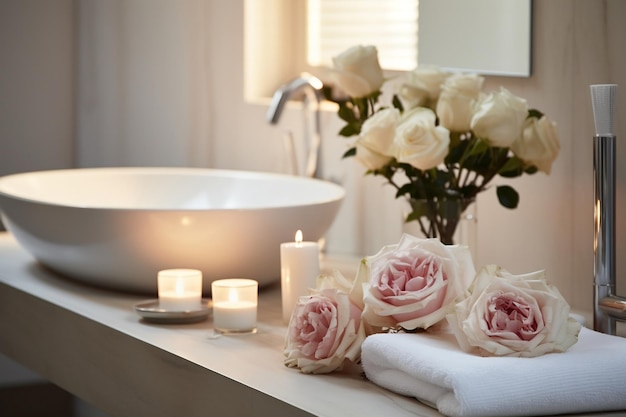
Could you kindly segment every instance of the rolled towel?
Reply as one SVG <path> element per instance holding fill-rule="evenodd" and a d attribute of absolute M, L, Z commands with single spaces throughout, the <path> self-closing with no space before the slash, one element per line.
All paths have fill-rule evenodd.
<path fill-rule="evenodd" d="M 377 334 L 369 336 L 362 345 L 362 361 L 365 374 L 375 384 L 400 394 L 414 397 L 448 416 L 522 416 L 626 410 L 626 338 L 607 335 L 584 328 L 580 332 L 578 342 L 564 353 L 553 353 L 533 358 L 503 357 L 482 357 L 462 351 L 452 334 L 413 333 Z"/>

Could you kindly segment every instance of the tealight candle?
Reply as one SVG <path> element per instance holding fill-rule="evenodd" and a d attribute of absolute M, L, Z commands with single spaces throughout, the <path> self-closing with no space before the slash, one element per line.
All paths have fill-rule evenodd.
<path fill-rule="evenodd" d="M 316 287 L 316 280 L 320 272 L 319 259 L 319 245 L 315 242 L 304 242 L 302 233 L 299 229 L 295 236 L 295 242 L 282 243 L 280 246 L 281 270 L 281 287 L 283 320 L 286 325 L 289 322 L 294 308 L 300 296 L 307 295 L 308 289 Z"/>
<path fill-rule="evenodd" d="M 202 285 L 202 272 L 194 269 L 170 269 L 158 271 L 158 286 L 159 308 L 166 310 L 177 311 L 183 311 L 196 310 L 201 307 Z"/>
<path fill-rule="evenodd" d="M 237 278 L 217 280 L 212 282 L 212 290 L 213 312 L 214 327 L 216 331 L 227 334 L 233 333 L 251 333 L 256 332 L 258 295 L 258 282 L 251 279 L 244 279 Z"/>

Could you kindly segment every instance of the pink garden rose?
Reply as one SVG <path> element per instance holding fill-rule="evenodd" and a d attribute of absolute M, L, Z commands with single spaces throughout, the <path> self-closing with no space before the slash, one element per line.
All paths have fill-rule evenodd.
<path fill-rule="evenodd" d="M 310 295 L 301 297 L 296 305 L 290 321 L 284 352 L 286 366 L 299 368 L 303 373 L 327 373 L 340 369 L 346 360 L 357 362 L 360 357 L 362 343 L 366 336 L 363 323 L 361 319 L 362 308 L 360 284 L 353 294 L 350 289 L 351 284 L 337 271 L 334 275 L 321 276 L 318 280 L 317 289 L 311 291 Z"/>
<path fill-rule="evenodd" d="M 369 278 L 369 284 L 364 292 L 365 309 L 363 315 L 364 320 L 370 325 L 376 327 L 402 328 L 408 330 L 420 328 L 426 329 L 442 320 L 453 308 L 455 304 L 466 295 L 469 284 L 474 276 L 474 268 L 469 248 L 462 246 L 450 246 L 442 244 L 438 239 L 422 239 L 404 234 L 398 244 L 384 247 L 378 254 L 367 258 L 362 262 L 359 274 Z"/>
<path fill-rule="evenodd" d="M 447 319 L 462 349 L 469 352 L 474 351 L 485 356 L 506 356 L 533 357 L 552 352 L 563 352 L 576 343 L 581 326 L 577 321 L 569 316 L 570 307 L 557 288 L 546 282 L 544 270 L 524 275 L 513 275 L 496 265 L 488 265 L 479 271 L 470 289 L 471 295 L 456 305 L 455 312 L 449 315 Z"/>

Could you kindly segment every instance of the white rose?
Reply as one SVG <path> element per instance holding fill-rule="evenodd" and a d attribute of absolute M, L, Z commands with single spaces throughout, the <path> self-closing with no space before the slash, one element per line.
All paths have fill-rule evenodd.
<path fill-rule="evenodd" d="M 441 321 L 454 307 L 455 303 L 464 298 L 475 272 L 469 248 L 463 246 L 442 244 L 438 239 L 422 239 L 405 234 L 398 244 L 384 247 L 376 255 L 366 258 L 362 263 L 358 273 L 360 281 L 369 281 L 369 286 L 365 285 L 364 298 L 365 307 L 363 318 L 369 326 L 382 327 L 401 327 L 408 330 L 419 328 L 427 328 Z"/>
<path fill-rule="evenodd" d="M 333 58 L 334 70 L 330 73 L 337 85 L 347 94 L 353 97 L 358 98 L 368 96 L 374 92 L 379 91 L 384 81 L 383 73 L 378 60 L 377 48 L 373 46 L 354 46 Z"/>
<path fill-rule="evenodd" d="M 439 116 L 439 124 L 445 127 L 451 131 L 462 132 L 469 131 L 471 119 L 474 113 L 474 106 L 479 97 L 484 78 L 475 74 L 456 74 L 447 78 L 442 86 L 441 93 L 436 108 L 437 115 Z"/>
<path fill-rule="evenodd" d="M 574 319 L 569 316 L 570 307 L 555 287 L 547 283 L 543 271 L 522 275 L 513 275 L 496 265 L 488 265 L 480 270 L 470 288 L 470 296 L 456 305 L 455 312 L 446 317 L 462 349 L 469 352 L 477 350 L 481 355 L 534 357 L 553 352 L 563 352 L 576 342 L 581 325 Z"/>
<path fill-rule="evenodd" d="M 435 167 L 444 161 L 447 154 L 450 141 L 449 131 L 445 128 L 441 126 L 435 126 L 436 116 L 433 111 L 427 108 L 418 107 L 405 113 L 396 128 L 396 132 L 394 142 L 396 157 L 399 162 L 407 163 L 421 170 L 426 170 Z"/>
<path fill-rule="evenodd" d="M 476 135 L 488 141 L 490 145 L 503 148 L 510 147 L 512 143 L 521 136 L 523 126 L 528 113 L 528 108 L 525 100 L 512 94 L 507 90 L 501 87 L 500 91 L 496 91 L 485 97 L 479 102 L 477 110 L 471 121 L 471 128 Z"/>
<path fill-rule="evenodd" d="M 406 82 L 402 84 L 399 93 L 400 98 L 401 98 L 406 109 L 411 109 L 417 107 L 425 107 L 434 108 L 439 97 L 442 85 L 446 79 L 451 75 L 436 68 L 426 67 L 420 67 L 408 73 Z"/>
<path fill-rule="evenodd" d="M 393 144 L 395 133 L 395 128 L 400 119 L 400 114 L 398 110 L 394 108 L 387 108 L 377 112 L 364 122 L 359 137 L 355 143 L 356 151 L 356 159 L 369 169 L 374 170 L 381 168 L 393 158 Z"/>
<path fill-rule="evenodd" d="M 539 171 L 550 174 L 552 164 L 559 152 L 560 146 L 556 130 L 556 124 L 545 116 L 539 119 L 532 117 L 527 119 L 521 137 L 514 141 L 511 148 L 515 155 L 526 163 L 536 166 Z"/>

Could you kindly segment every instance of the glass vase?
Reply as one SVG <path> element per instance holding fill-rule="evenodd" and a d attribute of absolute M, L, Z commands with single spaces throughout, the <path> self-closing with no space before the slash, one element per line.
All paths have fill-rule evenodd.
<path fill-rule="evenodd" d="M 468 246 L 474 254 L 476 243 L 476 207 L 475 198 L 435 198 L 431 199 L 409 199 L 410 210 L 405 219 L 405 231 L 416 236 L 440 239 L 443 244 L 460 244 Z"/>

